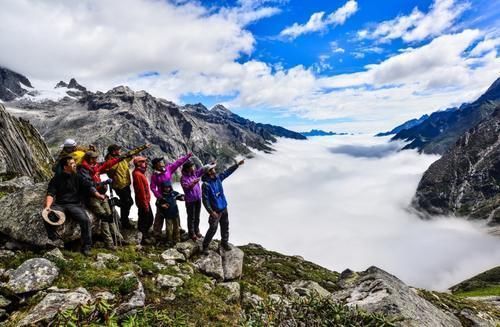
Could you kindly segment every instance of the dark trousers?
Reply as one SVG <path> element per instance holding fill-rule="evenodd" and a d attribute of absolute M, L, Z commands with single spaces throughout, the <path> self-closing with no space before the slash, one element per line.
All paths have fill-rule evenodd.
<path fill-rule="evenodd" d="M 139 207 L 138 208 L 138 230 L 145 236 L 148 234 L 149 230 L 153 224 L 153 218 L 154 220 L 153 213 L 151 207 L 147 209 Z"/>
<path fill-rule="evenodd" d="M 209 228 L 207 232 L 203 241 L 203 248 L 208 248 L 208 247 L 217 230 L 219 222 L 221 226 L 221 241 L 227 243 L 229 238 L 229 226 L 228 213 L 227 208 L 220 212 L 217 212 L 221 214 L 219 220 L 211 216 L 209 218 Z"/>
<path fill-rule="evenodd" d="M 57 204 L 57 203 L 52 206 L 52 210 L 58 210 L 64 212 L 66 216 L 68 216 L 75 220 L 79 224 L 81 231 L 82 249 L 89 249 L 92 244 L 92 237 L 91 224 L 90 220 L 81 204 Z"/>
<path fill-rule="evenodd" d="M 134 203 L 133 199 L 132 198 L 130 185 L 120 189 L 114 189 L 117 195 L 120 199 L 120 215 L 121 225 L 124 226 L 128 226 L 130 223 L 129 219 L 130 209 Z"/>
<path fill-rule="evenodd" d="M 201 200 L 197 200 L 199 201 L 191 202 L 186 202 L 187 220 L 188 231 L 189 237 L 191 237 L 200 232 L 199 229 L 200 218 L 201 204 Z"/>

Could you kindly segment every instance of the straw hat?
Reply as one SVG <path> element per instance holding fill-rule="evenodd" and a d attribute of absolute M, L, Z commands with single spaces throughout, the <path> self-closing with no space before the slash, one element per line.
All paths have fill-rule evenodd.
<path fill-rule="evenodd" d="M 48 209 L 44 209 L 42 212 L 42 218 L 49 224 L 54 226 L 58 226 L 62 225 L 65 221 L 65 215 L 63 212 L 56 210 Z"/>

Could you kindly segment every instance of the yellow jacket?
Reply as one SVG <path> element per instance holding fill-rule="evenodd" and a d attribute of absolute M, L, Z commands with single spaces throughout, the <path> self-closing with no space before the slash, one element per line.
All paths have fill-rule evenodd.
<path fill-rule="evenodd" d="M 131 157 L 135 155 L 148 148 L 145 144 L 144 146 L 139 147 L 130 151 L 125 154 L 126 158 L 115 165 L 111 167 L 107 173 L 109 177 L 113 179 L 112 187 L 116 190 L 120 190 L 130 185 L 131 185 L 131 178 L 129 169 L 130 163 L 133 158 Z"/>
<path fill-rule="evenodd" d="M 78 167 L 82 162 L 86 152 L 89 149 L 78 147 L 75 151 L 71 152 L 66 152 L 62 149 L 58 156 L 56 162 L 53 167 L 52 169 L 55 173 L 58 170 L 59 160 L 67 156 L 71 156 L 74 160 Z"/>

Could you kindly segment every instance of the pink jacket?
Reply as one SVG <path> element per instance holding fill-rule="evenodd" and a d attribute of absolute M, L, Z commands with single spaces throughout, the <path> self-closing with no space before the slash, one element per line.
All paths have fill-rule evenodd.
<path fill-rule="evenodd" d="M 164 171 L 160 172 L 155 170 L 151 176 L 151 180 L 150 187 L 152 191 L 156 198 L 162 198 L 162 192 L 161 187 L 164 181 L 170 180 L 175 171 L 188 160 L 193 155 L 188 153 L 188 155 L 181 157 L 172 163 L 169 164 L 165 167 Z"/>

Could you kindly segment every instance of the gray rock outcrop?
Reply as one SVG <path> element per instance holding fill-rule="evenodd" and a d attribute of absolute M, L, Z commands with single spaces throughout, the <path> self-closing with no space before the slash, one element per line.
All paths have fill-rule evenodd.
<path fill-rule="evenodd" d="M 73 309 L 78 305 L 88 303 L 92 298 L 85 288 L 79 288 L 74 291 L 61 293 L 56 292 L 47 294 L 40 303 L 39 303 L 32 309 L 30 311 L 27 316 L 19 322 L 18 326 L 24 326 L 45 325 L 51 321 L 58 313 L 66 310 Z"/>
<path fill-rule="evenodd" d="M 32 186 L 29 186 L 17 192 L 8 194 L 0 198 L 0 208 L 8 208 L 8 210 L 0 210 L 0 232 L 12 239 L 32 246 L 41 247 L 51 246 L 58 244 L 49 239 L 41 214 L 41 209 L 43 205 L 47 187 L 47 183 L 39 183 Z M 80 226 L 74 221 L 68 217 L 67 221 L 61 226 L 56 229 L 63 243 L 80 239 Z M 87 212 L 92 222 L 94 234 L 99 234 L 99 229 L 92 214 Z"/>
<path fill-rule="evenodd" d="M 137 282 L 136 287 L 128 297 L 128 300 L 122 303 L 115 309 L 115 313 L 119 316 L 126 316 L 132 314 L 141 308 L 145 307 L 146 296 L 143 285 L 137 276 L 132 272 L 128 272 L 123 275 L 122 279 L 135 279 Z"/>
<path fill-rule="evenodd" d="M 224 274 L 224 280 L 228 281 L 229 280 L 233 280 L 239 278 L 241 275 L 243 270 L 243 266 L 244 252 L 238 248 L 230 244 L 231 248 L 231 251 L 225 251 L 221 248 L 222 266 Z"/>
<path fill-rule="evenodd" d="M 214 251 L 210 250 L 208 255 L 202 256 L 194 263 L 195 267 L 203 273 L 207 275 L 215 278 L 218 280 L 224 280 L 224 272 L 222 264 L 222 259 L 220 255 Z"/>
<path fill-rule="evenodd" d="M 347 305 L 356 306 L 369 312 L 377 312 L 396 317 L 402 317 L 406 319 L 399 324 L 402 326 L 429 326 L 454 326 L 458 327 L 462 326 L 459 319 L 452 315 L 445 313 L 423 298 L 417 295 L 417 292 L 406 285 L 399 279 L 376 267 L 370 267 L 366 271 L 359 273 L 342 273 L 340 283 L 343 287 L 343 289 L 332 294 L 333 298 L 340 301 L 344 301 Z"/>
<path fill-rule="evenodd" d="M 36 129 L 30 123 L 25 120 L 16 118 L 8 113 L 3 104 L 0 104 L 0 182 L 16 177 L 25 176 L 31 177 L 36 181 L 41 181 L 48 180 L 52 174 L 51 167 L 53 163 L 53 159 L 44 141 Z"/>
<path fill-rule="evenodd" d="M 22 264 L 19 267 L 9 274 L 9 281 L 3 285 L 5 287 L 12 292 L 16 294 L 19 294 L 36 291 L 48 288 L 59 274 L 59 270 L 55 264 L 48 260 L 43 258 L 34 258 L 26 261 Z"/>
<path fill-rule="evenodd" d="M 176 249 L 175 248 L 171 248 L 166 250 L 161 254 L 161 258 L 165 261 L 173 260 L 174 261 L 184 261 L 186 260 L 185 256 Z"/>

